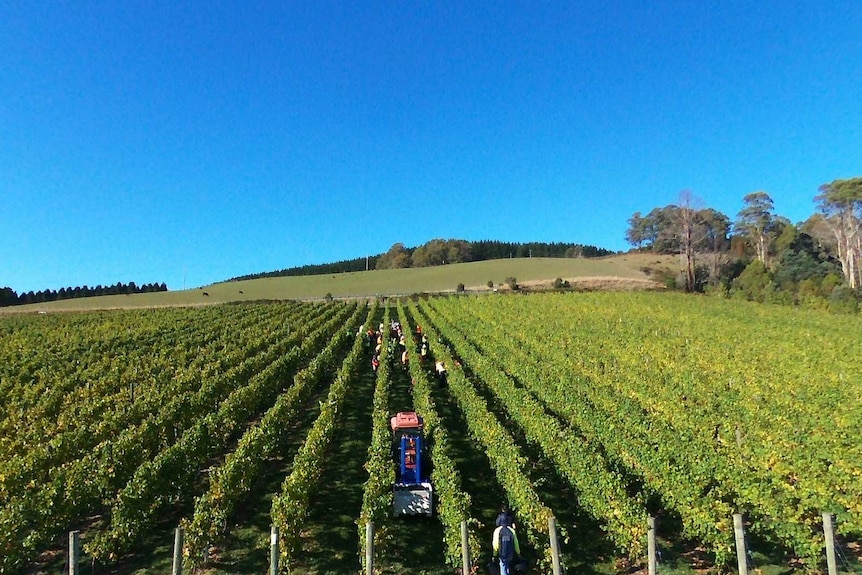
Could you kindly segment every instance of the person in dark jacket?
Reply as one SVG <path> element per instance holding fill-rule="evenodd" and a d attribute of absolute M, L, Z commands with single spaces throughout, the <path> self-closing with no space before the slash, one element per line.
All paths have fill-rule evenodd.
<path fill-rule="evenodd" d="M 499 560 L 500 575 L 513 575 L 514 570 L 514 566 L 517 561 L 520 554 L 520 548 L 514 526 L 512 524 L 497 526 L 494 532 L 492 542 L 493 553 L 495 561 Z"/>

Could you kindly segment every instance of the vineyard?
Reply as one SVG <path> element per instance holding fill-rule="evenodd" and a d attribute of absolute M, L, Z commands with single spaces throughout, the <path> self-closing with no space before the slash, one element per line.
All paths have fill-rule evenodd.
<path fill-rule="evenodd" d="M 735 571 L 734 513 L 743 514 L 752 566 L 768 573 L 825 571 L 822 513 L 834 513 L 841 571 L 858 573 L 862 522 L 862 323 L 851 317 L 672 294 L 551 293 L 522 296 L 447 297 L 346 303 L 245 303 L 205 307 L 5 316 L 0 323 L 0 574 L 56 573 L 63 570 L 69 531 L 80 531 L 85 573 L 169 573 L 174 528 L 182 525 L 184 564 L 187 573 L 262 573 L 269 567 L 270 525 L 281 532 L 280 563 L 282 573 L 360 573 L 366 554 L 366 522 L 375 524 L 373 552 L 376 573 L 452 574 L 461 571 L 463 522 L 475 571 L 488 563 L 495 515 L 504 501 L 513 506 L 523 553 L 536 573 L 551 573 L 550 517 L 558 526 L 561 560 L 568 572 L 632 572 L 646 565 L 648 518 L 656 518 L 662 572 Z M 393 464 L 389 416 L 412 409 L 424 417 L 436 504 L 433 518 L 392 517 Z M 384 341 L 379 368 L 372 371 L 373 332 L 396 321 L 407 332 L 409 361 L 404 366 L 394 344 Z M 420 336 L 428 340 L 428 356 L 420 362 Z M 447 365 L 447 378 L 436 377 L 435 361 Z"/>

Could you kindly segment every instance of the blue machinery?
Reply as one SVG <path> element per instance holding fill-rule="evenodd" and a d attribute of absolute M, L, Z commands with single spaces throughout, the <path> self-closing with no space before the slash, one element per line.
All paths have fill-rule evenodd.
<path fill-rule="evenodd" d="M 397 451 L 398 470 L 394 487 L 394 515 L 424 515 L 431 516 L 433 512 L 433 488 L 428 478 L 425 463 L 422 432 L 423 420 L 414 412 L 398 412 L 390 421 L 393 434 L 394 447 Z"/>

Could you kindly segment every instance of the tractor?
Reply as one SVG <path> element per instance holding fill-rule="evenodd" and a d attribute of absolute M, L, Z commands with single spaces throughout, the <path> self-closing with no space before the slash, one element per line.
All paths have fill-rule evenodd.
<path fill-rule="evenodd" d="M 424 448 L 423 421 L 415 412 L 398 412 L 389 422 L 393 433 L 393 453 L 397 464 L 396 479 L 394 486 L 394 515 L 420 515 L 431 516 L 433 512 L 433 489 L 429 479 L 430 469 Z"/>

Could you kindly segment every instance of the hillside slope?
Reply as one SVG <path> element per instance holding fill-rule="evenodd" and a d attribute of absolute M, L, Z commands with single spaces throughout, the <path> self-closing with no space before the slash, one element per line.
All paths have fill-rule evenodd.
<path fill-rule="evenodd" d="M 645 267 L 668 269 L 673 263 L 673 258 L 651 254 L 627 254 L 604 258 L 586 259 L 558 258 L 521 258 L 483 261 L 422 268 L 378 270 L 327 275 L 270 278 L 219 283 L 195 289 L 142 294 L 105 296 L 60 301 L 3 309 L 7 312 L 23 312 L 201 305 L 242 301 L 274 299 L 295 299 L 299 300 L 323 298 L 328 294 L 335 298 L 361 297 L 454 291 L 462 282 L 469 291 L 488 291 L 487 283 L 503 284 L 508 277 L 515 277 L 519 283 L 527 286 L 551 282 L 558 277 L 576 283 L 589 281 L 600 288 L 617 284 L 622 280 L 644 286 L 650 285 L 648 276 L 641 270 Z"/>

